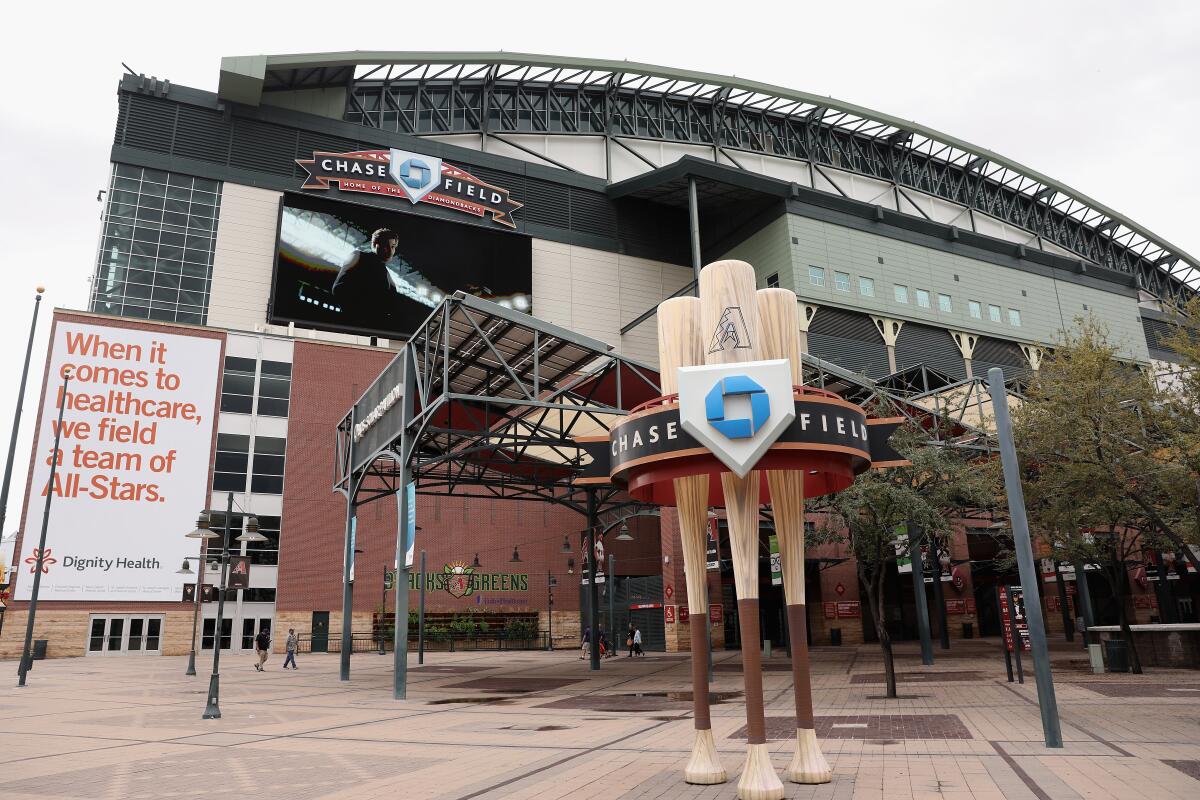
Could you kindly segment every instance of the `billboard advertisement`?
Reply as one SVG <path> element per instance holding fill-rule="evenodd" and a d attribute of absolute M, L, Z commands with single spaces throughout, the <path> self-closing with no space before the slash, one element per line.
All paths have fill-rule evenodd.
<path fill-rule="evenodd" d="M 199 555 L 198 542 L 184 535 L 194 528 L 197 514 L 207 503 L 221 340 L 58 320 L 50 347 L 48 379 L 34 444 L 34 461 L 18 567 L 17 599 L 29 599 L 38 562 L 39 539 L 47 490 L 54 492 L 42 565 L 40 600 L 179 601 L 185 577 L 175 574 L 185 557 Z M 60 405 L 64 414 L 58 450 L 54 446 Z M 74 373 L 65 394 L 62 389 L 64 371 L 69 367 Z M 56 462 L 53 487 L 49 485 L 51 462 Z"/>
<path fill-rule="evenodd" d="M 289 194 L 284 197 L 270 315 L 271 322 L 405 339 L 447 295 L 460 290 L 528 314 L 532 309 L 532 249 L 529 237 L 314 196 Z"/>

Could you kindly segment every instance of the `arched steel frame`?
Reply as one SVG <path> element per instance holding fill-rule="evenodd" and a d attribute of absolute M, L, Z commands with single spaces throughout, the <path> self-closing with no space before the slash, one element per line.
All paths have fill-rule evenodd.
<path fill-rule="evenodd" d="M 813 171 L 842 170 L 890 183 L 902 194 L 907 190 L 924 193 L 999 219 L 1100 266 L 1132 275 L 1138 287 L 1165 301 L 1179 305 L 1200 288 L 1200 260 L 1088 196 L 1015 161 L 917 123 L 835 99 L 739 78 L 636 63 L 514 53 L 357 52 L 229 58 L 222 61 L 222 91 L 254 100 L 264 93 L 323 88 L 346 89 L 344 120 L 414 135 L 475 134 L 494 137 L 559 167 L 566 166 L 504 137 L 520 133 L 597 137 L 646 161 L 624 141 L 643 139 L 702 146 L 739 167 L 738 154 L 751 153 L 806 162 Z M 909 197 L 908 213 L 924 214 Z"/>

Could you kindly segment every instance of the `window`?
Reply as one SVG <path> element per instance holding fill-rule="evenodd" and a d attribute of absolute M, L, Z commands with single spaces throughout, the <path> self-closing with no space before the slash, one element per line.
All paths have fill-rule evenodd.
<path fill-rule="evenodd" d="M 908 290 L 906 286 L 902 285 L 894 285 L 894 295 L 896 303 L 908 303 Z"/>
<path fill-rule="evenodd" d="M 812 286 L 824 287 L 825 283 L 825 272 L 823 268 L 815 266 L 809 266 L 809 281 Z"/>
<path fill-rule="evenodd" d="M 214 490 L 244 492 L 246 484 L 250 436 L 235 434 L 218 434 L 213 486 Z"/>
<path fill-rule="evenodd" d="M 952 305 L 952 299 L 950 295 L 938 293 L 938 304 L 940 312 L 948 313 L 952 313 L 953 308 Z"/>
<path fill-rule="evenodd" d="M 916 289 L 916 300 L 919 307 L 927 309 L 931 307 L 931 300 L 929 290 L 920 289 Z"/>
<path fill-rule="evenodd" d="M 846 292 L 850 292 L 850 276 L 848 273 L 840 272 L 835 272 L 834 277 L 835 281 L 834 288 L 839 291 Z"/>
<path fill-rule="evenodd" d="M 90 621 L 87 652 L 92 653 L 158 653 L 161 649 L 160 645 L 162 621 L 162 617 L 130 616 L 93 616 Z"/>
<path fill-rule="evenodd" d="M 1021 321 L 1020 310 L 1011 308 L 1008 308 L 1008 316 L 1009 324 L 1015 327 L 1021 327 Z"/>
<path fill-rule="evenodd" d="M 859 282 L 859 292 L 862 296 L 869 297 L 875 297 L 874 283 L 873 279 L 868 277 L 860 276 L 858 280 Z"/>
<path fill-rule="evenodd" d="M 253 410 L 253 403 L 256 363 L 254 359 L 226 356 L 222 384 L 221 411 L 250 414 Z"/>
<path fill-rule="evenodd" d="M 779 278 L 778 273 L 774 273 L 767 276 L 766 281 L 766 288 L 777 288 L 779 285 Z"/>
<path fill-rule="evenodd" d="M 117 163 L 114 167 L 106 198 L 102 239 L 91 289 L 90 311 L 122 316 L 203 325 L 207 312 L 215 236 L 219 214 L 221 184 L 216 181 Z"/>
<path fill-rule="evenodd" d="M 255 436 L 254 441 L 254 453 L 253 472 L 251 482 L 251 493 L 282 494 L 283 485 L 284 459 L 286 440 L 282 438 L 261 436 Z"/>
<path fill-rule="evenodd" d="M 259 524 L 259 533 L 268 539 L 263 542 L 251 542 L 246 544 L 246 553 L 250 558 L 252 564 L 277 565 L 278 561 L 280 526 L 280 516 L 258 516 Z"/>
<path fill-rule="evenodd" d="M 999 323 L 1001 322 L 1001 308 L 998 306 L 989 304 L 988 309 L 989 320 L 992 322 Z"/>
<path fill-rule="evenodd" d="M 203 620 L 201 643 L 201 650 L 213 650 L 216 620 L 212 618 Z M 225 617 L 222 621 L 220 644 L 221 650 L 226 650 L 231 648 L 233 624 L 233 620 Z"/>
<path fill-rule="evenodd" d="M 968 302 L 969 315 L 975 319 L 982 319 L 982 312 L 981 305 L 978 301 L 970 300 Z"/>
<path fill-rule="evenodd" d="M 291 363 L 263 360 L 261 364 L 261 375 L 259 379 L 258 402 L 257 410 L 259 415 L 282 417 L 287 417 L 289 404 Z"/>

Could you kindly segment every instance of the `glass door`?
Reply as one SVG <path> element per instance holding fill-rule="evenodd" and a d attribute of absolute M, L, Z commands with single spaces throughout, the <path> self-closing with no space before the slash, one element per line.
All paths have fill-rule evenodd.
<path fill-rule="evenodd" d="M 160 650 L 162 617 L 123 616 L 91 617 L 87 648 L 88 654 L 115 654 L 142 653 L 157 654 Z"/>

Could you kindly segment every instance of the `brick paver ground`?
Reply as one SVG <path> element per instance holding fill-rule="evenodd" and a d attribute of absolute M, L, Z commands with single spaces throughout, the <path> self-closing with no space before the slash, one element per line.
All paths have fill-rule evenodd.
<path fill-rule="evenodd" d="M 69 659 L 37 662 L 26 689 L 15 689 L 15 662 L 0 662 L 0 761 L 0 798 L 42 800 L 286 797 L 300 800 L 397 797 L 439 800 L 556 800 L 560 798 L 733 800 L 745 742 L 738 654 L 716 653 L 713 731 L 731 782 L 719 786 L 689 787 L 680 777 L 691 743 L 688 662 L 675 656 L 609 660 L 594 674 L 573 650 L 554 653 L 435 653 L 410 673 L 408 700 L 391 700 L 391 657 L 354 655 L 350 683 L 338 682 L 338 656 L 303 655 L 299 671 L 282 671 L 275 659 L 263 675 L 252 670 L 250 657 L 223 658 L 221 720 L 201 720 L 208 676 L 184 677 L 184 659 L 146 657 Z M 1145 675 L 1093 675 L 1080 667 L 1084 654 L 1076 648 L 1054 650 L 1064 748 L 1044 748 L 1032 673 L 1025 685 L 1009 684 L 995 641 L 958 642 L 931 667 L 922 667 L 911 643 L 897 645 L 903 674 L 900 699 L 883 699 L 877 647 L 814 649 L 813 686 L 818 736 L 835 774 L 831 785 L 787 787 L 787 798 L 977 798 L 1137 798 L 1200 797 L 1200 690 L 1200 672 L 1152 670 Z M 769 743 L 779 770 L 789 762 L 793 721 L 790 671 L 777 651 L 764 674 Z"/>

